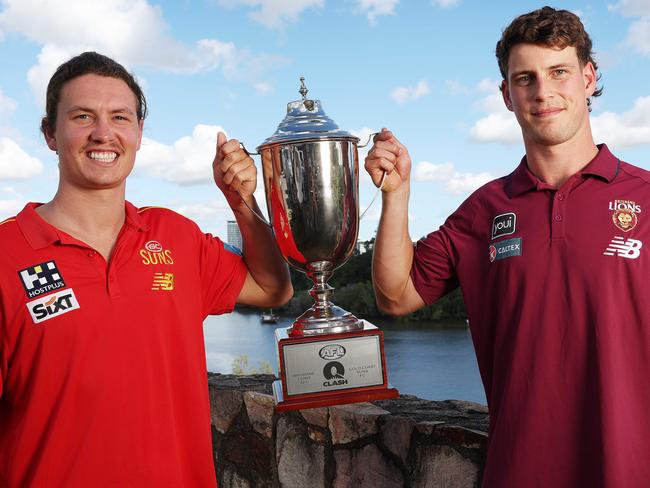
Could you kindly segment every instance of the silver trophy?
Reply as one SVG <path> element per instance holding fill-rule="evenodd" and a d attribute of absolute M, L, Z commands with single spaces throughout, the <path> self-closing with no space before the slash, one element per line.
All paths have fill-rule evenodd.
<path fill-rule="evenodd" d="M 397 397 L 400 393 L 388 384 L 383 348 L 383 332 L 374 325 L 360 319 L 330 302 L 333 290 L 328 281 L 334 270 L 344 264 L 353 253 L 357 239 L 359 223 L 358 186 L 358 138 L 340 128 L 324 113 L 320 101 L 307 99 L 307 90 L 301 77 L 301 99 L 287 104 L 287 113 L 274 134 L 256 148 L 261 156 L 265 192 L 270 221 L 281 253 L 290 265 L 307 274 L 314 284 L 310 291 L 315 303 L 292 323 L 291 328 L 276 328 L 280 379 L 272 385 L 278 411 Z"/>
<path fill-rule="evenodd" d="M 289 331 L 289 335 L 307 335 L 344 332 L 363 328 L 363 323 L 357 317 L 330 302 L 333 290 L 328 281 L 334 270 L 344 264 L 353 253 L 357 239 L 359 222 L 358 185 L 358 137 L 340 129 L 323 111 L 320 100 L 308 100 L 304 78 L 301 78 L 301 100 L 288 103 L 286 116 L 273 135 L 256 148 L 261 155 L 267 206 L 277 242 L 284 257 L 290 265 L 305 273 L 315 283 L 310 292 L 315 301 L 313 306 L 296 319 Z"/>

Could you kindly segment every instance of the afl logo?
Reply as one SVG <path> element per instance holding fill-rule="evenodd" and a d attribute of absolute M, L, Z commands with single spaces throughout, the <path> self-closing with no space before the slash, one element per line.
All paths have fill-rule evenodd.
<path fill-rule="evenodd" d="M 159 242 L 155 241 L 151 241 L 147 242 L 144 247 L 149 251 L 155 253 L 162 252 L 163 248 L 161 244 Z"/>
<path fill-rule="evenodd" d="M 346 350 L 343 346 L 334 344 L 330 344 L 320 349 L 319 354 L 320 357 L 325 360 L 331 360 L 338 359 L 342 358 L 345 354 Z"/>

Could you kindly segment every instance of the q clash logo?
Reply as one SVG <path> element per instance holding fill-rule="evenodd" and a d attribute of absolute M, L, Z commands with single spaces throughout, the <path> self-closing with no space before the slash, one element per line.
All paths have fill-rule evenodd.
<path fill-rule="evenodd" d="M 65 283 L 56 265 L 55 261 L 48 261 L 48 262 L 37 264 L 24 269 L 18 272 L 25 290 L 29 299 L 57 289 L 65 288 Z"/>

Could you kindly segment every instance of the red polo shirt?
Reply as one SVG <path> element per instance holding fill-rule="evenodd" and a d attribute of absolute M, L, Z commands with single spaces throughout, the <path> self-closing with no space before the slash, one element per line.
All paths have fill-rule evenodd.
<path fill-rule="evenodd" d="M 416 246 L 412 277 L 419 294 L 429 304 L 460 283 L 491 416 L 487 462 L 483 477 L 483 488 L 552 488 L 603 487 L 629 488 L 647 486 L 650 475 L 650 214 L 650 173 L 619 160 L 603 145 L 592 162 L 556 190 L 538 180 L 528 169 L 525 158 L 512 174 L 489 183 L 472 194 L 439 230 L 422 239 Z"/>
<path fill-rule="evenodd" d="M 202 323 L 207 315 L 232 311 L 247 272 L 241 257 L 226 250 L 221 240 L 202 233 L 193 222 L 169 210 L 154 208 L 138 209 L 126 202 L 126 219 L 109 264 L 95 250 L 45 222 L 34 210 L 37 204 L 28 204 L 22 212 L 0 225 L 0 487 L 216 487 L 212 456 L 210 420 Z"/>

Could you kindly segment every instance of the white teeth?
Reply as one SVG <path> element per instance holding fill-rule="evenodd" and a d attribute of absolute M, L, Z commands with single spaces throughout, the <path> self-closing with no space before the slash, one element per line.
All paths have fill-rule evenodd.
<path fill-rule="evenodd" d="M 104 162 L 110 162 L 114 160 L 117 156 L 118 155 L 114 152 L 96 152 L 94 151 L 89 153 L 90 158 Z"/>

